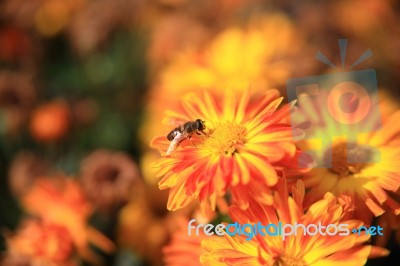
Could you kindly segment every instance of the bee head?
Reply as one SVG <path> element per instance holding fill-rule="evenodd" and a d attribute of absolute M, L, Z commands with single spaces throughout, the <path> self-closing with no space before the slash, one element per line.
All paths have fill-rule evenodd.
<path fill-rule="evenodd" d="M 204 121 L 203 121 L 200 119 L 196 119 L 196 126 L 197 130 L 204 130 L 206 127 L 204 123 L 206 122 Z"/>

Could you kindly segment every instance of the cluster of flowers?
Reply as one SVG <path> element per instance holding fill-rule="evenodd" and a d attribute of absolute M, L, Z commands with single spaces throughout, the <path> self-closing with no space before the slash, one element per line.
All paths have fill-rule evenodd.
<path fill-rule="evenodd" d="M 7 250 L 2 256 L 1 265 L 31 265 L 68 266 L 79 265 L 79 261 L 83 259 L 94 265 L 100 265 L 104 260 L 89 247 L 90 243 L 106 253 L 111 253 L 115 251 L 115 244 L 110 240 L 99 230 L 90 225 L 89 220 L 95 211 L 106 217 L 113 216 L 125 202 L 129 200 L 132 186 L 141 187 L 139 172 L 138 168 L 132 159 L 126 154 L 104 150 L 97 150 L 83 159 L 78 179 L 66 176 L 48 165 L 38 156 L 26 151 L 17 155 L 11 167 L 10 178 L 12 191 L 18 198 L 27 215 L 22 218 L 15 233 L 7 232 L 6 237 Z"/>
<path fill-rule="evenodd" d="M 238 93 L 230 92 L 221 93 L 205 90 L 201 93 L 185 95 L 175 110 L 166 112 L 166 121 L 189 121 L 199 118 L 205 121 L 206 126 L 205 135 L 192 134 L 191 141 L 183 140 L 171 155 L 164 154 L 171 143 L 163 136 L 156 137 L 151 144 L 160 151 L 162 156 L 156 163 L 157 176 L 161 178 L 159 185 L 161 189 L 170 188 L 167 208 L 172 211 L 180 209 L 197 199 L 204 214 L 224 211 L 223 205 L 229 205 L 228 212 L 233 222 L 256 224 L 285 223 L 316 224 L 320 221 L 323 225 L 344 223 L 353 228 L 363 225 L 371 225 L 374 217 L 382 217 L 379 221 L 387 234 L 399 224 L 400 207 L 398 190 L 400 183 L 399 166 L 397 162 L 400 158 L 399 139 L 400 128 L 395 123 L 400 115 L 398 111 L 383 119 L 383 127 L 379 130 L 370 132 L 356 144 L 355 149 L 362 149 L 366 143 L 380 152 L 380 159 L 369 163 L 355 163 L 346 161 L 348 140 L 340 139 L 319 149 L 318 159 L 325 160 L 327 153 L 332 153 L 332 163 L 330 167 L 316 169 L 312 159 L 306 160 L 304 149 L 313 149 L 314 142 L 306 138 L 301 126 L 290 123 L 290 114 L 294 112 L 310 122 L 317 116 L 321 122 L 317 130 L 324 132 L 324 137 L 340 136 L 349 131 L 349 125 L 344 125 L 340 128 L 333 128 L 323 121 L 329 121 L 320 110 L 318 102 L 309 102 L 296 108 L 295 103 L 282 104 L 283 99 L 275 89 L 260 93 L 247 91 Z M 190 260 L 192 265 L 300 265 L 363 265 L 368 258 L 387 255 L 388 250 L 364 243 L 371 237 L 367 235 L 327 236 L 290 235 L 284 240 L 270 236 L 256 236 L 250 241 L 245 241 L 245 236 L 199 237 L 188 236 L 185 227 L 175 235 L 169 246 L 164 249 L 166 264 L 179 265 Z M 395 221 L 389 229 L 388 220 Z M 186 248 L 189 243 L 194 248 Z M 368 121 L 371 125 L 377 121 Z"/>
<path fill-rule="evenodd" d="M 330 58 L 336 58 L 336 40 L 332 40 L 333 34 L 351 39 L 353 49 L 358 51 L 370 46 L 374 52 L 373 67 L 390 76 L 383 85 L 393 90 L 398 82 L 399 56 L 394 52 L 399 42 L 397 1 L 354 0 L 313 3 L 257 1 L 119 0 L 30 0 L 5 0 L 2 4 L 0 36 L 0 133 L 3 137 L 5 156 L 10 163 L 5 168 L 11 191 L 23 208 L 33 219 L 23 219 L 13 234 L 7 233 L 4 265 L 76 265 L 80 257 L 94 264 L 100 262 L 87 246 L 89 242 L 107 252 L 123 247 L 153 265 L 161 265 L 160 250 L 177 228 L 187 228 L 187 222 L 182 217 L 199 219 L 198 200 L 207 223 L 228 213 L 233 223 L 307 223 L 367 225 L 375 223 L 384 229 L 384 236 L 374 239 L 376 246 L 384 246 L 391 234 L 400 225 L 399 208 L 399 130 L 396 125 L 399 115 L 387 102 L 382 106 L 384 126 L 353 143 L 347 139 L 336 139 L 332 145 L 322 146 L 309 139 L 297 124 L 289 123 L 289 116 L 296 108 L 295 103 L 284 105 L 279 92 L 268 88 L 282 88 L 288 78 L 326 72 L 322 65 L 308 61 L 319 48 Z M 370 257 L 386 255 L 388 251 L 368 245 L 366 236 L 332 237 L 288 237 L 284 243 L 278 239 L 258 237 L 246 242 L 240 237 L 193 238 L 178 230 L 164 251 L 164 260 L 168 265 L 229 264 L 301 265 L 362 264 Z M 164 109 L 179 106 L 172 112 L 168 112 L 165 121 L 184 122 L 200 119 L 206 122 L 205 134 L 182 141 L 170 156 L 165 156 L 169 146 L 166 136 L 173 127 L 161 127 L 160 122 Z M 118 220 L 113 231 L 117 231 L 117 248 L 87 222 L 96 210 Z M 318 103 L 306 103 L 296 110 L 303 121 L 330 121 L 319 110 Z M 98 151 L 81 162 L 81 155 L 105 146 L 131 152 L 141 158 L 142 184 L 135 164 L 127 156 L 112 152 Z M 380 158 L 369 163 L 354 164 L 345 159 L 349 151 L 370 155 L 365 144 L 379 151 Z M 321 138 L 330 140 L 353 130 L 349 127 L 335 128 L 326 124 L 318 129 Z M 315 168 L 312 160 L 305 155 L 307 150 L 317 150 L 316 159 L 323 161 L 331 153 L 332 167 Z M 168 190 L 158 191 L 150 163 L 161 156 L 156 165 L 161 190 L 169 188 L 168 213 L 165 209 Z M 72 164 L 71 179 L 58 173 L 63 163 Z M 129 142 L 131 130 L 140 135 L 142 143 L 133 145 Z M 152 137 L 161 134 L 152 143 L 161 155 L 147 147 Z M 47 161 L 35 155 L 42 152 L 53 158 Z M 179 101 L 179 95 L 196 91 Z M 143 101 L 147 114 L 142 117 Z M 130 119 L 123 119 L 115 113 L 123 114 Z M 143 89 L 150 89 L 144 98 Z M 127 200 L 129 205 L 119 209 Z M 146 70 L 148 81 L 143 82 Z M 138 120 L 144 123 L 139 130 Z M 375 118 L 367 122 L 375 125 Z M 21 146 L 30 152 L 21 152 Z M 146 44 L 146 54 L 141 48 Z M 112 90 L 115 97 L 108 97 Z"/>

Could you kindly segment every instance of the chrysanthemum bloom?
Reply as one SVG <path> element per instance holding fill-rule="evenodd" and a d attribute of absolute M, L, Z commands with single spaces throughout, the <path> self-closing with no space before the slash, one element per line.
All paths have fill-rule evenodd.
<path fill-rule="evenodd" d="M 395 241 L 400 245 L 400 215 L 395 215 L 395 213 L 391 212 L 385 212 L 382 216 L 378 217 L 377 222 L 377 224 L 383 228 L 385 228 L 385 234 L 382 236 L 376 236 L 374 240 L 374 243 L 379 246 L 385 247 L 388 243 L 390 239 L 390 238 L 394 236 Z M 395 194 L 391 194 L 399 203 L 400 201 L 400 190 L 398 190 Z"/>
<path fill-rule="evenodd" d="M 299 145 L 303 150 L 312 152 L 319 166 L 308 173 L 304 178 L 305 185 L 310 189 L 306 196 L 307 205 L 313 203 L 327 192 L 331 192 L 335 195 L 349 195 L 354 205 L 354 217 L 362 220 L 367 224 L 371 223 L 373 216 L 378 216 L 387 211 L 393 212 L 396 216 L 400 214 L 400 203 L 393 195 L 400 187 L 400 144 L 398 120 L 400 119 L 400 111 L 395 112 L 386 118 L 380 115 L 375 96 L 371 95 L 359 98 L 359 108 L 351 112 L 355 116 L 350 116 L 345 112 L 335 111 L 335 106 L 327 109 L 320 103 L 327 102 L 328 94 L 322 93 L 314 99 L 305 95 L 299 97 L 299 108 L 293 114 L 293 120 L 300 121 L 305 120 L 311 126 L 306 129 L 306 137 Z M 345 105 L 345 100 L 341 102 L 343 109 L 353 107 Z M 370 107 L 363 105 L 370 98 Z"/>
<path fill-rule="evenodd" d="M 87 221 L 92 211 L 92 207 L 86 199 L 80 186 L 73 180 L 66 178 L 53 179 L 53 180 L 41 178 L 37 180 L 31 190 L 23 196 L 22 201 L 24 207 L 30 213 L 38 216 L 45 222 L 56 224 L 65 227 L 72 238 L 79 255 L 83 258 L 97 264 L 99 258 L 89 249 L 89 241 L 106 252 L 111 252 L 114 248 L 114 244 L 98 231 L 87 224 Z"/>
<path fill-rule="evenodd" d="M 72 239 L 67 229 L 57 224 L 45 223 L 41 221 L 31 219 L 33 220 L 24 220 L 16 234 L 7 237 L 7 257 L 8 263 L 11 263 L 16 257 L 25 258 L 30 265 L 57 266 L 77 265 L 73 260 L 74 247 Z"/>
<path fill-rule="evenodd" d="M 171 235 L 169 243 L 162 249 L 164 265 L 171 266 L 200 266 L 200 256 L 203 252 L 201 246 L 201 242 L 206 239 L 218 238 L 218 236 L 207 236 L 201 228 L 198 233 L 192 232 L 190 236 L 187 229 L 189 221 L 188 217 L 196 220 L 196 223 L 203 224 L 212 223 L 210 222 L 218 216 L 214 211 L 211 216 L 203 214 L 199 208 L 196 208 L 192 214 L 184 214 L 177 212 L 170 212 L 171 219 L 168 221 L 172 228 L 171 231 Z M 227 211 L 223 214 L 227 214 Z"/>
<path fill-rule="evenodd" d="M 193 234 L 189 236 L 187 230 L 187 226 L 188 220 L 184 218 L 184 222 L 180 223 L 180 229 L 172 234 L 172 238 L 169 244 L 162 249 L 163 255 L 164 265 L 169 266 L 200 266 L 200 256 L 202 252 L 201 246 L 201 242 L 207 238 L 207 237 L 202 230 L 199 231 L 199 235 Z"/>
<path fill-rule="evenodd" d="M 350 233 L 346 235 L 333 234 L 333 230 L 325 231 L 325 235 L 318 234 L 312 235 L 304 235 L 304 231 L 299 227 L 296 235 L 294 234 L 286 236 L 284 240 L 280 235 L 275 236 L 258 234 L 249 240 L 246 240 L 247 236 L 243 235 L 236 235 L 232 237 L 226 234 L 222 238 L 202 241 L 202 247 L 205 252 L 201 257 L 202 265 L 258 265 L 279 266 L 296 265 L 301 266 L 310 265 L 314 266 L 339 265 L 349 265 L 353 266 L 364 265 L 368 257 L 384 256 L 388 254 L 388 250 L 368 245 L 362 245 L 369 239 L 370 235 Z M 278 190 L 274 198 L 274 206 L 268 206 L 252 201 L 246 212 L 235 206 L 230 208 L 230 215 L 233 221 L 243 224 L 255 224 L 259 222 L 263 225 L 283 223 L 281 224 L 302 224 L 306 226 L 319 223 L 326 228 L 330 224 L 336 225 L 343 224 L 348 224 L 348 229 L 357 228 L 363 224 L 358 220 L 346 220 L 342 218 L 345 214 L 344 207 L 331 193 L 326 193 L 322 199 L 314 203 L 307 211 L 303 211 L 304 186 L 300 180 L 290 197 L 284 180 L 278 186 Z"/>
<path fill-rule="evenodd" d="M 300 48 L 291 42 L 302 42 L 289 18 L 282 14 L 276 13 L 261 17 L 253 16 L 243 28 L 232 26 L 223 31 L 203 50 L 196 51 L 192 48 L 183 53 L 178 53 L 176 58 L 161 74 L 162 85 L 176 91 L 180 91 L 195 87 L 205 88 L 212 87 L 222 89 L 226 87 L 242 90 L 250 84 L 257 88 L 262 87 L 263 89 L 285 83 L 292 70 L 287 58 L 294 55 Z M 281 27 L 275 27 L 278 23 Z"/>
<path fill-rule="evenodd" d="M 226 89 L 242 91 L 251 86 L 253 91 L 261 91 L 285 84 L 286 80 L 292 74 L 293 66 L 289 59 L 294 57 L 298 52 L 303 42 L 289 18 L 281 13 L 273 13 L 265 16 L 251 16 L 247 22 L 242 27 L 236 26 L 229 27 L 222 31 L 206 45 L 202 45 L 197 49 L 189 45 L 188 49 L 176 51 L 176 55 L 168 66 L 162 69 L 155 79 L 147 105 L 148 114 L 141 132 L 141 136 L 144 142 L 148 143 L 154 135 L 163 130 L 159 122 L 162 118 L 163 112 L 166 108 L 172 108 L 178 105 L 178 99 L 175 95 L 182 95 L 195 90 L 201 90 L 207 88 L 212 88 L 223 93 Z M 163 49 L 168 49 L 164 44 Z"/>
<path fill-rule="evenodd" d="M 103 211 L 108 212 L 113 208 L 119 207 L 119 206 L 127 201 L 129 197 L 129 193 L 133 185 L 139 182 L 140 176 L 138 168 L 133 160 L 123 153 L 113 152 L 105 150 L 97 150 L 83 160 L 81 168 L 81 178 L 84 189 L 90 200 L 95 204 Z"/>
<path fill-rule="evenodd" d="M 234 202 L 242 208 L 247 208 L 250 198 L 268 204 L 272 203 L 272 187 L 277 183 L 278 175 L 282 169 L 280 163 L 287 165 L 290 161 L 297 166 L 297 157 L 298 151 L 293 140 L 303 133 L 293 130 L 287 122 L 287 117 L 290 111 L 290 104 L 278 109 L 283 99 L 276 90 L 270 90 L 262 94 L 251 95 L 247 92 L 241 93 L 227 93 L 221 96 L 204 91 L 201 95 L 189 94 L 183 98 L 179 109 L 167 112 L 166 121 L 193 121 L 197 119 L 204 120 L 207 128 L 204 135 L 193 134 L 191 139 L 182 141 L 170 157 L 164 155 L 170 144 L 165 135 L 155 138 L 152 142 L 152 146 L 158 149 L 164 156 L 156 164 L 157 175 L 162 178 L 159 184 L 160 189 L 171 188 L 168 204 L 168 210 L 176 210 L 182 208 L 195 198 L 199 199 L 203 209 L 209 205 L 214 210 L 217 197 L 223 197 L 229 189 Z"/>

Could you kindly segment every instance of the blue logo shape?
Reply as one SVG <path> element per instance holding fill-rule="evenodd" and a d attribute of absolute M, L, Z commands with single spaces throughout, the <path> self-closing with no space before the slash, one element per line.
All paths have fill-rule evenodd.
<path fill-rule="evenodd" d="M 370 49 L 366 50 L 346 71 L 345 64 L 348 40 L 344 39 L 339 39 L 340 55 L 342 65 L 340 69 L 319 51 L 316 55 L 316 59 L 331 67 L 341 71 L 336 73 L 292 79 L 287 81 L 287 93 L 289 103 L 297 99 L 297 108 L 291 115 L 291 121 L 292 125 L 305 131 L 307 142 L 313 144 L 305 148 L 306 155 L 311 155 L 319 168 L 331 168 L 334 160 L 342 159 L 334 150 L 345 149 L 345 161 L 349 164 L 362 164 L 380 161 L 380 152 L 364 143 L 367 135 L 381 129 L 381 117 L 379 107 L 377 77 L 375 69 L 349 71 L 373 55 Z M 300 166 L 307 159 L 299 157 Z M 345 143 L 347 147 L 337 146 L 341 143 Z"/>

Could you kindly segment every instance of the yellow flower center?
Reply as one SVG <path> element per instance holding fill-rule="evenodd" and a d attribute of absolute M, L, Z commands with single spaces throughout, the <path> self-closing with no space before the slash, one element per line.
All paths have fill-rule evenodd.
<path fill-rule="evenodd" d="M 339 175 L 340 177 L 344 177 L 358 173 L 368 165 L 368 163 L 372 157 L 372 150 L 371 150 L 364 146 L 360 146 L 356 144 L 344 142 L 340 142 L 333 145 L 332 148 L 327 150 L 324 157 L 325 163 L 330 166 L 330 170 L 335 173 Z"/>
<path fill-rule="evenodd" d="M 231 155 L 237 151 L 237 144 L 243 144 L 245 141 L 246 131 L 245 127 L 232 122 L 228 121 L 224 122 L 217 123 L 214 128 L 209 130 L 208 135 L 206 139 L 203 144 L 205 148 L 209 150 L 213 153 L 220 155 Z"/>
<path fill-rule="evenodd" d="M 299 258 L 295 258 L 287 256 L 281 256 L 274 262 L 273 266 L 305 266 L 307 265 L 303 260 Z"/>

